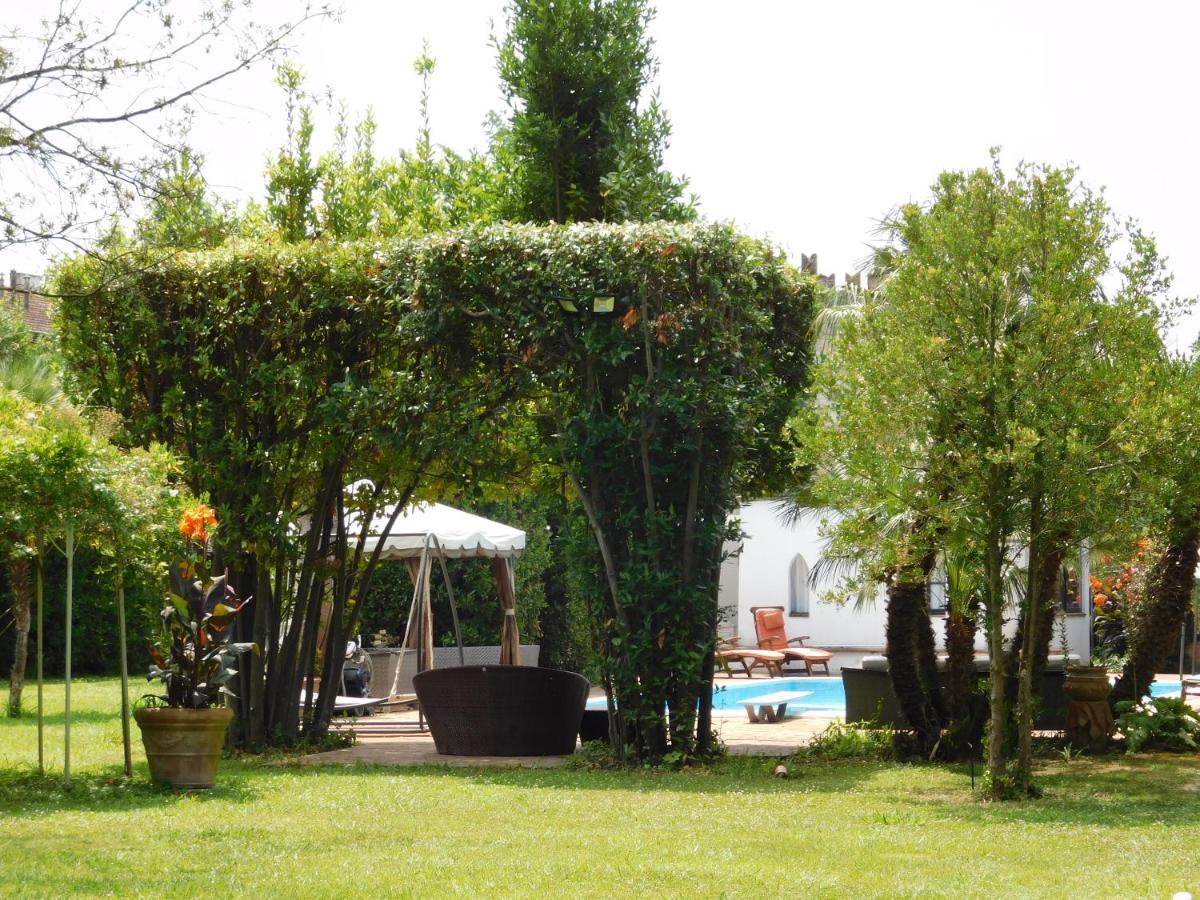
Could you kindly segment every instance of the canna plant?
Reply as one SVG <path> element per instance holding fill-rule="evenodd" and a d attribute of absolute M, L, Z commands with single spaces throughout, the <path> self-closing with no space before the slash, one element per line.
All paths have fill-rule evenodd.
<path fill-rule="evenodd" d="M 183 557 L 170 567 L 171 589 L 161 615 L 162 630 L 157 642 L 149 647 L 152 662 L 147 679 L 159 679 L 166 687 L 163 695 L 147 695 L 142 699 L 149 705 L 194 709 L 205 709 L 218 704 L 223 696 L 235 697 L 227 684 L 237 675 L 237 657 L 248 651 L 259 652 L 257 643 L 231 641 L 233 620 L 249 601 L 239 601 L 225 574 L 213 577 L 208 570 L 209 539 L 218 524 L 214 511 L 203 503 L 182 514 L 179 527 L 184 547 Z"/>

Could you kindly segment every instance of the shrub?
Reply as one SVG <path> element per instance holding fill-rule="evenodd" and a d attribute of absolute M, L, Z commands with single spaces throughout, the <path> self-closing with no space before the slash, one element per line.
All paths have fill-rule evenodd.
<path fill-rule="evenodd" d="M 1127 752 L 1135 753 L 1145 750 L 1162 750 L 1179 752 L 1200 750 L 1200 714 L 1180 698 L 1161 697 L 1148 699 L 1140 703 L 1121 701 L 1116 704 L 1118 730 L 1125 736 Z"/>
<path fill-rule="evenodd" d="M 798 759 L 840 760 L 853 759 L 891 760 L 894 756 L 894 732 L 890 726 L 876 723 L 850 724 L 834 721 L 805 747 L 801 748 L 795 755 Z"/>

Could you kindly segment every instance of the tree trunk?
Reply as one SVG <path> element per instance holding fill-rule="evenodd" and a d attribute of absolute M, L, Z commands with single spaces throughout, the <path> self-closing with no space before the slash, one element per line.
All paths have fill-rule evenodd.
<path fill-rule="evenodd" d="M 1058 576 L 1063 554 L 1053 537 L 1044 535 L 1045 522 L 1043 497 L 1039 486 L 1034 492 L 1030 504 L 1030 538 L 1026 593 L 1022 606 L 1018 634 L 1013 647 L 1018 674 L 1017 695 L 1017 760 L 1015 772 L 1016 786 L 1022 793 L 1036 794 L 1036 790 L 1032 784 L 1032 737 L 1036 688 L 1044 663 L 1038 665 L 1039 638 L 1045 633 L 1047 649 L 1053 624 L 1052 608 L 1047 596 L 1053 597 L 1052 585 Z"/>
<path fill-rule="evenodd" d="M 714 580 L 710 610 L 711 618 L 705 630 L 704 637 L 705 642 L 711 642 L 711 646 L 705 656 L 702 666 L 699 689 L 697 723 L 697 749 L 702 754 L 709 753 L 713 748 L 712 710 L 715 667 L 715 647 L 720 615 L 719 592 L 719 575 Z M 723 541 L 717 545 L 714 555 L 715 568 L 718 573 L 724 557 Z"/>
<path fill-rule="evenodd" d="M 21 716 L 21 698 L 26 670 L 32 601 L 32 584 L 30 559 L 23 555 L 15 555 L 8 560 L 9 578 L 13 599 L 13 610 L 15 637 L 13 663 L 10 676 L 10 689 L 7 711 L 9 717 Z"/>
<path fill-rule="evenodd" d="M 541 575 L 546 604 L 540 615 L 541 645 L 539 665 L 548 668 L 578 671 L 580 666 L 571 637 L 569 594 L 566 581 L 567 565 L 564 534 L 571 511 L 564 496 L 553 496 L 548 503 L 546 526 L 549 549 L 553 562 Z"/>
<path fill-rule="evenodd" d="M 1040 577 L 1031 574 L 1029 581 L 1029 591 L 1025 605 L 1027 612 L 1026 626 L 1019 646 L 1017 700 L 1017 738 L 1018 748 L 1016 774 L 1018 786 L 1023 789 L 1028 789 L 1032 771 L 1032 738 L 1034 694 L 1033 687 L 1033 661 L 1035 640 L 1043 617 L 1041 608 L 1043 601 L 1040 592 Z"/>
<path fill-rule="evenodd" d="M 1049 648 L 1053 638 L 1055 622 L 1054 614 L 1057 595 L 1057 586 L 1065 553 L 1057 551 L 1040 566 L 1041 572 L 1037 582 L 1042 600 L 1041 614 L 1037 618 L 1036 633 L 1033 637 L 1033 685 L 1040 685 L 1049 654 Z M 1020 612 L 1017 627 L 1008 657 L 1009 672 L 1015 670 L 1019 664 L 1021 648 L 1025 642 L 1026 610 L 1023 606 Z"/>
<path fill-rule="evenodd" d="M 938 707 L 932 696 L 937 692 L 936 666 L 931 677 L 929 670 L 932 645 L 932 628 L 928 614 L 925 578 L 933 564 L 931 559 L 907 572 L 893 575 L 887 586 L 888 597 L 886 631 L 888 665 L 892 685 L 903 712 L 914 733 L 917 752 L 926 757 L 933 749 L 940 738 L 941 725 Z"/>
<path fill-rule="evenodd" d="M 1054 624 L 1053 612 L 1056 595 L 1054 587 L 1059 577 L 1064 554 L 1061 549 L 1053 549 L 1043 556 L 1031 558 L 1026 595 L 1010 662 L 1010 671 L 1014 661 L 1018 672 L 1017 699 L 1017 723 L 1018 755 L 1016 771 L 1020 787 L 1031 792 L 1032 754 L 1032 735 L 1034 719 L 1034 705 L 1039 693 Z"/>
<path fill-rule="evenodd" d="M 1187 524 L 1174 530 L 1175 536 L 1158 561 L 1150 593 L 1135 623 L 1128 660 L 1110 696 L 1110 703 L 1144 697 L 1157 673 L 1166 667 L 1172 652 L 1176 648 L 1191 599 L 1200 546 L 1200 509 L 1191 511 Z"/>
<path fill-rule="evenodd" d="M 946 725 L 950 730 L 964 726 L 971 712 L 971 699 L 975 691 L 976 673 L 974 658 L 974 645 L 977 626 L 976 619 L 978 604 L 973 598 L 964 610 L 960 604 L 950 603 L 945 622 L 945 642 L 947 654 L 945 703 Z"/>
<path fill-rule="evenodd" d="M 990 536 L 986 566 L 988 589 L 985 611 L 990 662 L 989 730 L 987 756 L 987 772 L 990 782 L 990 794 L 993 799 L 1003 799 L 1007 794 L 1007 772 L 1005 754 L 1005 733 L 1008 726 L 1003 621 L 1004 603 L 1002 534 L 994 530 Z"/>

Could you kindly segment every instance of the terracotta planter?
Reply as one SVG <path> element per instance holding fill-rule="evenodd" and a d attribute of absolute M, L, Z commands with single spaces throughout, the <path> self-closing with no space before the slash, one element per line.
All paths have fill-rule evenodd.
<path fill-rule="evenodd" d="M 1076 666 L 1066 668 L 1064 692 L 1071 701 L 1106 701 L 1112 689 L 1106 668 L 1101 666 Z"/>
<path fill-rule="evenodd" d="M 135 710 L 134 715 L 142 735 L 152 781 L 189 789 L 213 787 L 228 725 L 233 717 L 233 709 L 226 707 L 214 707 L 206 709 L 147 708 Z"/>

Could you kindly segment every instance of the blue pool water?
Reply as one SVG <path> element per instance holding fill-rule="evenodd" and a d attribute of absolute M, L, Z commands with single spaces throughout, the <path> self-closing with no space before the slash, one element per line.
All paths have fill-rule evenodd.
<path fill-rule="evenodd" d="M 713 711 L 717 716 L 744 716 L 743 703 L 758 696 L 779 692 L 808 691 L 809 695 L 788 703 L 787 716 L 809 715 L 825 718 L 845 718 L 845 697 L 841 677 L 796 677 L 723 682 L 714 688 Z M 1155 682 L 1151 687 L 1151 695 L 1155 697 L 1179 696 L 1179 684 L 1170 682 Z M 602 710 L 606 708 L 605 697 L 591 697 L 587 704 L 587 710 Z"/>
<path fill-rule="evenodd" d="M 1180 693 L 1180 687 L 1178 682 L 1155 682 L 1151 685 L 1150 694 L 1154 697 L 1178 697 Z"/>
<path fill-rule="evenodd" d="M 828 718 L 845 716 L 845 698 L 841 677 L 794 677 L 790 678 L 757 679 L 740 682 L 723 682 L 714 688 L 713 711 L 716 716 L 745 716 L 743 703 L 756 697 L 779 692 L 806 691 L 811 693 L 807 696 L 788 703 L 787 716 L 808 714 Z M 606 708 L 605 697 L 589 698 L 586 709 L 591 710 L 602 710 Z"/>
<path fill-rule="evenodd" d="M 746 715 L 742 704 L 756 697 L 778 692 L 810 692 L 808 696 L 789 702 L 787 712 L 788 716 L 808 714 L 829 718 L 845 716 L 845 696 L 841 677 L 788 677 L 740 682 L 724 682 L 714 688 L 713 710 L 715 714 L 721 713 L 742 716 Z"/>

